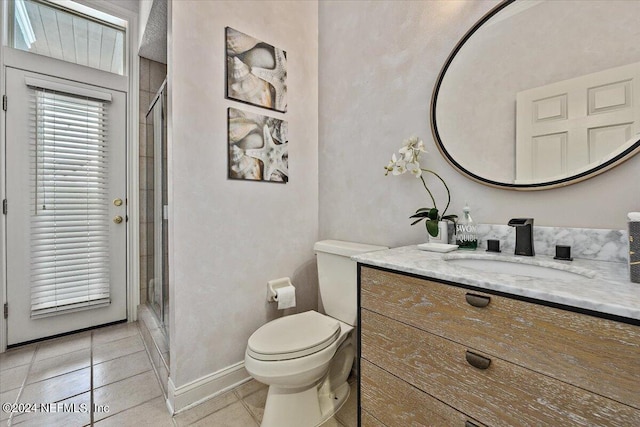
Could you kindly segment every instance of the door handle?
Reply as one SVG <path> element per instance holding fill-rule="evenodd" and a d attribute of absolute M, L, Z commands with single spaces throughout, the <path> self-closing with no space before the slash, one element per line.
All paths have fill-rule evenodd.
<path fill-rule="evenodd" d="M 118 198 L 114 199 L 113 203 L 114 205 L 120 207 L 118 206 L 122 206 L 123 202 L 122 199 Z"/>
<path fill-rule="evenodd" d="M 491 359 L 490 359 L 467 350 L 466 353 L 466 360 L 469 364 L 478 369 L 484 370 L 488 368 L 491 363 Z"/>
<path fill-rule="evenodd" d="M 113 222 L 117 224 L 118 224 L 122 223 L 123 219 L 123 217 L 119 215 L 117 215 L 113 218 Z"/>
<path fill-rule="evenodd" d="M 482 308 L 487 306 L 490 302 L 490 297 L 486 296 L 478 295 L 470 293 L 466 293 L 465 298 L 468 304 L 469 304 L 475 307 Z"/>

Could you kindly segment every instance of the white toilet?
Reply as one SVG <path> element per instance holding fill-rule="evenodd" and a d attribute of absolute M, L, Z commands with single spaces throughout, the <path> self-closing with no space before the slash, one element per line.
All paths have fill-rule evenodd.
<path fill-rule="evenodd" d="M 249 339 L 245 355 L 245 368 L 253 378 L 269 386 L 261 427 L 313 427 L 319 425 L 334 414 L 349 397 L 349 387 L 347 380 L 355 358 L 355 336 L 353 332 L 357 319 L 357 264 L 350 259 L 351 255 L 386 249 L 385 247 L 331 240 L 325 240 L 314 244 L 317 261 L 320 295 L 326 315 L 313 311 L 282 317 L 265 324 L 252 334 Z"/>

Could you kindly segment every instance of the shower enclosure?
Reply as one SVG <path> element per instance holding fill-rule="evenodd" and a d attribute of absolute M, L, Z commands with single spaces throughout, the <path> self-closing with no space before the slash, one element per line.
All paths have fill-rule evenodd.
<path fill-rule="evenodd" d="M 146 239 L 148 259 L 147 264 L 147 304 L 156 315 L 167 337 L 169 336 L 169 307 L 168 240 L 167 191 L 167 153 L 166 100 L 166 79 L 152 100 L 146 116 L 147 136 L 147 151 L 153 153 L 151 162 L 147 163 L 147 179 L 148 187 L 146 193 L 147 218 L 149 222 Z"/>

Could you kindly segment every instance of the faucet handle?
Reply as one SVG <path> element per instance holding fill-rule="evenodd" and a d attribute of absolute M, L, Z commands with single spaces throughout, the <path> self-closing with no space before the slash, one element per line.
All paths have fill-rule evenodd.
<path fill-rule="evenodd" d="M 514 219 L 510 219 L 507 225 L 510 226 L 516 227 L 520 226 L 533 225 L 535 219 L 531 218 L 512 218 Z"/>

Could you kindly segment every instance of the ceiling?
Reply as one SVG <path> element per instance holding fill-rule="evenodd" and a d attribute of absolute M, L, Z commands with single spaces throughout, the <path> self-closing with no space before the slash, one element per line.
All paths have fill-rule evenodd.
<path fill-rule="evenodd" d="M 138 54 L 142 57 L 166 64 L 167 62 L 167 0 L 154 0 L 150 12 L 143 34 Z"/>

